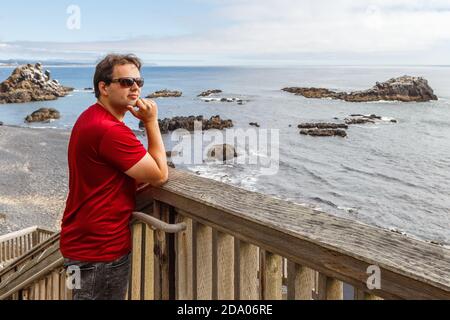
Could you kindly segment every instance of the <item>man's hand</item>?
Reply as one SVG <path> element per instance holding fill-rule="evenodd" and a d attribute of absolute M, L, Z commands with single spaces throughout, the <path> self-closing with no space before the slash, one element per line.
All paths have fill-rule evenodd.
<path fill-rule="evenodd" d="M 153 100 L 145 99 L 139 99 L 135 107 L 131 106 L 126 107 L 136 118 L 140 120 L 146 125 L 147 123 L 151 123 L 158 120 L 158 109 L 157 105 Z M 137 108 L 139 109 L 134 109 Z"/>

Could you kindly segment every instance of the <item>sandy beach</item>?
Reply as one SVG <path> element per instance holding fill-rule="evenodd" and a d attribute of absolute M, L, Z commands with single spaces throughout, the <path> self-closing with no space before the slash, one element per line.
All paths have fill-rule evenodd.
<path fill-rule="evenodd" d="M 71 131 L 50 129 L 35 129 L 6 126 L 0 126 L 0 235 L 36 225 L 53 230 L 59 230 L 60 219 L 64 210 L 68 187 L 67 148 Z"/>

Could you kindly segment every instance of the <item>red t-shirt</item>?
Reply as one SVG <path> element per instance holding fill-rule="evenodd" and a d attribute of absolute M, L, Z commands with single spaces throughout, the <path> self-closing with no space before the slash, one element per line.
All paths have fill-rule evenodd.
<path fill-rule="evenodd" d="M 148 152 L 130 129 L 99 104 L 95 104 L 82 113 L 73 128 L 70 140 L 68 153 L 69 173 L 69 193 L 63 218 L 60 242 L 60 249 L 63 256 L 72 260 L 94 262 L 111 262 L 130 252 L 131 248 L 131 234 L 129 225 L 132 213 L 135 209 L 136 181 L 124 173 L 140 161 Z"/>

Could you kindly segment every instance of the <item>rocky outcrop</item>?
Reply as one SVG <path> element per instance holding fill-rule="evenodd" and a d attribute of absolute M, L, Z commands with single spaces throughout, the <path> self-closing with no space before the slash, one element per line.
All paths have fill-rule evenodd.
<path fill-rule="evenodd" d="M 158 98 L 163 98 L 176 97 L 180 97 L 182 96 L 182 92 L 178 91 L 171 91 L 166 89 L 164 90 L 157 91 L 147 96 L 147 98 L 153 99 Z"/>
<path fill-rule="evenodd" d="M 374 115 L 376 114 L 366 115 L 357 114 L 353 114 L 349 116 L 349 118 L 344 119 L 344 120 L 347 125 L 364 124 L 372 124 L 377 122 L 378 121 L 384 121 L 393 123 L 397 123 L 397 120 L 390 118 L 384 118 L 380 116 Z"/>
<path fill-rule="evenodd" d="M 305 135 L 325 137 L 334 136 L 347 137 L 346 129 L 348 129 L 348 125 L 344 124 L 319 122 L 320 123 L 307 123 L 299 124 L 297 128 L 301 129 L 300 134 Z"/>
<path fill-rule="evenodd" d="M 238 157 L 238 155 L 234 146 L 228 144 L 224 144 L 222 145 L 216 145 L 209 149 L 207 154 L 208 158 L 208 159 L 212 160 L 227 161 L 232 159 Z"/>
<path fill-rule="evenodd" d="M 347 133 L 346 131 L 349 127 L 349 125 L 359 124 L 374 123 L 377 121 L 385 121 L 393 123 L 397 123 L 397 120 L 390 118 L 381 117 L 374 114 L 369 115 L 353 114 L 344 119 L 345 123 L 329 123 L 325 122 L 313 123 L 303 123 L 298 125 L 298 128 L 301 129 L 300 134 L 305 135 L 326 137 L 330 136 L 334 136 L 347 137 Z"/>
<path fill-rule="evenodd" d="M 224 91 L 217 89 L 213 89 L 215 90 L 208 90 L 198 95 L 198 97 L 208 97 L 214 94 L 218 94 L 223 92 Z"/>
<path fill-rule="evenodd" d="M 167 161 L 168 168 L 169 167 L 176 169 L 176 168 L 175 164 L 171 161 Z"/>
<path fill-rule="evenodd" d="M 60 114 L 56 109 L 50 108 L 42 108 L 25 117 L 25 121 L 29 123 L 36 122 L 48 122 L 52 120 L 60 119 Z"/>
<path fill-rule="evenodd" d="M 333 98 L 338 99 L 337 94 L 337 93 L 328 89 L 322 88 L 308 88 L 296 87 L 293 87 L 289 88 L 285 88 L 281 90 L 291 93 L 295 93 L 294 94 L 303 96 L 307 98 Z"/>
<path fill-rule="evenodd" d="M 190 131 L 194 131 L 195 122 L 201 122 L 203 131 L 214 129 L 222 130 L 224 129 L 233 127 L 233 123 L 232 120 L 225 120 L 221 119 L 219 115 L 212 117 L 208 120 L 201 116 L 180 117 L 176 117 L 169 119 L 158 120 L 160 130 L 163 134 L 180 129 L 184 129 Z M 142 121 L 139 126 L 142 130 L 144 127 Z"/>
<path fill-rule="evenodd" d="M 390 101 L 415 102 L 424 102 L 438 99 L 429 85 L 427 80 L 421 77 L 413 77 L 404 75 L 405 76 L 394 78 L 382 83 L 377 83 L 373 88 L 363 91 L 357 91 L 349 93 L 332 91 L 324 88 L 310 88 L 294 87 L 281 89 L 284 91 L 303 96 L 307 98 L 328 98 L 344 100 L 350 102 Z"/>
<path fill-rule="evenodd" d="M 320 129 L 348 129 L 348 125 L 344 124 L 330 123 L 303 123 L 298 126 L 299 129 L 311 129 L 315 128 Z"/>
<path fill-rule="evenodd" d="M 224 97 L 221 98 L 217 97 L 209 98 L 211 97 L 208 97 L 200 99 L 205 102 L 221 102 L 232 103 L 234 102 L 240 105 L 243 105 L 245 101 L 239 98 L 231 97 L 230 98 Z"/>
<path fill-rule="evenodd" d="M 3 126 L 3 122 L 1 120 L 0 122 L 0 126 Z"/>
<path fill-rule="evenodd" d="M 322 129 L 314 128 L 312 129 L 304 129 L 300 131 L 300 134 L 305 135 L 316 136 L 325 137 L 334 136 L 347 137 L 347 133 L 345 130 L 341 129 Z"/>
<path fill-rule="evenodd" d="M 43 70 L 42 65 L 38 63 L 35 66 L 30 64 L 18 67 L 12 73 L 10 77 L 0 84 L 0 103 L 22 103 L 34 101 L 41 101 L 56 100 L 57 98 L 66 96 L 69 92 L 73 91 L 73 88 L 64 87 L 56 80 L 52 80 L 50 72 L 47 70 Z"/>

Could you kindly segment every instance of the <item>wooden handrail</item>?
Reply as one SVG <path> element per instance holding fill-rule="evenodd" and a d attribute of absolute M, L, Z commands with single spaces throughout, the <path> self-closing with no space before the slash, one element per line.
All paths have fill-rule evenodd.
<path fill-rule="evenodd" d="M 54 232 L 50 230 L 36 226 L 28 228 L 19 231 L 0 236 L 0 243 L 3 242 L 21 237 L 22 236 L 35 232 L 39 232 L 51 235 L 52 234 L 54 234 Z"/>
<path fill-rule="evenodd" d="M 177 170 L 170 169 L 169 183 L 160 188 L 147 186 L 139 191 L 137 202 L 141 207 L 153 199 L 174 207 L 177 212 L 213 229 L 228 234 L 286 258 L 290 261 L 317 271 L 326 276 L 343 281 L 363 291 L 367 291 L 368 267 L 373 266 L 379 267 L 381 272 L 381 289 L 371 290 L 371 294 L 390 299 L 450 299 L 450 250 L 446 248 L 407 237 L 379 228 L 370 226 L 351 220 L 341 218 L 305 207 L 301 205 L 260 194 Z"/>
<path fill-rule="evenodd" d="M 151 227 L 155 230 L 159 230 L 170 234 L 182 232 L 182 231 L 186 230 L 186 225 L 185 223 L 173 224 L 169 224 L 156 218 L 144 213 L 140 212 L 133 212 L 133 217 L 138 220 L 145 223 Z"/>
<path fill-rule="evenodd" d="M 356 293 L 366 299 L 382 298 L 391 299 L 450 299 L 450 250 L 445 248 L 350 220 L 337 217 L 290 202 L 241 189 L 184 172 L 171 169 L 169 182 L 161 188 L 143 186 L 139 189 L 134 217 L 141 222 L 133 224 L 133 240 L 132 276 L 130 295 L 131 299 L 172 299 L 176 290 L 176 297 L 192 299 L 214 298 L 237 299 L 281 299 L 282 274 L 285 270 L 281 258 L 287 259 L 288 285 L 295 290 L 287 293 L 291 298 L 342 299 L 344 282 L 355 287 Z M 61 267 L 62 262 L 59 250 L 59 233 L 50 238 L 0 272 L 0 297 L 8 298 L 37 280 L 47 282 L 49 271 L 58 278 L 57 270 Z M 381 273 L 381 288 L 373 290 L 367 289 L 368 269 L 372 266 L 377 266 Z M 166 234 L 166 230 L 177 234 Z"/>

